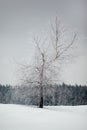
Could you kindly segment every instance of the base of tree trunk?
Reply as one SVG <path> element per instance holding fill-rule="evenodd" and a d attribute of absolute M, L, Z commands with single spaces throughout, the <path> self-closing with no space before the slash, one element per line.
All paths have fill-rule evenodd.
<path fill-rule="evenodd" d="M 40 101 L 39 108 L 43 108 L 43 97 L 41 97 Z"/>

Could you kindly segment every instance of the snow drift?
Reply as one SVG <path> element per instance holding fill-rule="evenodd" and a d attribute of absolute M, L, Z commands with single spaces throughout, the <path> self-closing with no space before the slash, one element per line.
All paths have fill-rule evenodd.
<path fill-rule="evenodd" d="M 0 130 L 87 130 L 87 106 L 51 106 L 45 107 L 42 109 L 28 106 L 18 105 L 4 104 L 0 104 Z"/>

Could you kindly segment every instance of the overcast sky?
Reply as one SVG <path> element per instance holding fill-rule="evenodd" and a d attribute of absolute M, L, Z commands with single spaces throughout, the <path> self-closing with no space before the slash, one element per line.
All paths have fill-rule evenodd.
<path fill-rule="evenodd" d="M 87 28 L 86 24 L 87 20 L 86 11 L 86 0 L 0 0 L 0 83 L 5 84 L 14 84 L 14 86 L 17 82 L 17 75 L 18 63 L 22 63 L 31 59 L 31 58 L 33 51 L 32 43 L 31 38 L 32 34 L 41 34 L 41 32 L 46 31 L 47 27 L 48 27 L 51 20 L 53 21 L 56 15 L 58 15 L 62 20 L 64 22 L 75 29 L 78 30 L 80 37 L 80 42 L 79 42 L 77 50 L 76 55 L 79 55 L 75 59 L 64 68 L 62 74 L 61 73 L 61 78 L 65 83 L 78 84 L 87 84 L 87 68 L 86 70 L 87 64 L 87 45 L 86 40 L 87 32 L 86 28 Z"/>

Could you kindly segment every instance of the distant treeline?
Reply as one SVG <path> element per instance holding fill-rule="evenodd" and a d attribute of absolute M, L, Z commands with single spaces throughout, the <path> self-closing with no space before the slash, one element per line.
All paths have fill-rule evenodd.
<path fill-rule="evenodd" d="M 72 85 L 67 85 L 63 83 L 62 85 L 58 85 L 56 84 L 53 86 L 51 85 L 44 87 L 44 105 L 87 105 L 87 86 L 75 85 L 76 86 Z M 0 103 L 9 104 L 7 103 L 15 104 L 19 104 L 34 105 L 38 105 L 39 97 L 39 92 L 37 88 L 38 87 L 32 87 L 34 88 L 30 87 L 20 86 L 13 87 L 9 85 L 1 85 L 0 83 Z"/>

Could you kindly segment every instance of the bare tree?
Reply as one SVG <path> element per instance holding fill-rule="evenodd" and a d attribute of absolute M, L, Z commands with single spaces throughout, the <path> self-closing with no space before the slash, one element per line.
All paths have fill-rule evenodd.
<path fill-rule="evenodd" d="M 43 42 L 37 38 L 34 38 L 34 42 L 36 46 L 36 50 L 34 62 L 30 65 L 25 65 L 23 69 L 23 78 L 22 78 L 24 83 L 26 83 L 31 86 L 37 86 L 39 90 L 39 107 L 42 108 L 43 108 L 43 101 L 44 89 L 47 85 L 55 83 L 57 83 L 59 78 L 59 71 L 60 63 L 63 63 L 68 55 L 70 49 L 71 49 L 76 38 L 76 34 L 74 32 L 74 36 L 73 34 L 72 38 L 73 39 L 69 38 L 69 35 L 67 36 L 68 38 L 66 38 L 67 32 L 66 34 L 66 29 L 63 25 L 62 27 L 60 20 L 59 22 L 57 17 L 56 16 L 55 24 L 51 26 L 51 31 L 49 38 L 44 40 Z"/>

